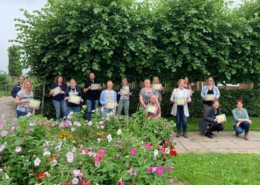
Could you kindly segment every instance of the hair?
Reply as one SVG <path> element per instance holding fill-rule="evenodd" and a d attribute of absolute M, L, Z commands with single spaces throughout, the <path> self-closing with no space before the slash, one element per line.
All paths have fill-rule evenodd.
<path fill-rule="evenodd" d="M 213 80 L 213 86 L 215 82 L 213 78 L 214 77 L 209 77 L 207 80 L 207 85 L 210 78 L 211 79 Z"/>
<path fill-rule="evenodd" d="M 243 99 L 238 99 L 237 101 L 236 99 L 236 103 L 237 105 L 240 101 L 241 104 L 243 104 Z"/>
<path fill-rule="evenodd" d="M 76 80 L 72 78 L 71 80 L 70 78 L 70 82 L 73 81 L 75 81 L 76 84 L 78 82 Z"/>
<path fill-rule="evenodd" d="M 90 72 L 89 75 L 90 77 L 91 74 L 95 75 L 95 73 L 94 72 Z"/>
<path fill-rule="evenodd" d="M 33 83 L 29 80 L 25 80 L 22 86 L 22 90 L 24 90 L 26 88 L 26 84 L 29 83 L 31 84 L 31 91 L 33 87 L 32 84 Z"/>
<path fill-rule="evenodd" d="M 158 83 L 161 83 L 159 81 L 159 77 L 158 76 L 154 76 L 153 79 L 153 83 L 155 79 L 158 79 Z"/>
<path fill-rule="evenodd" d="M 127 78 L 122 78 L 121 83 L 121 85 L 123 85 L 122 81 L 126 81 L 127 85 L 128 83 L 128 82 Z"/>
<path fill-rule="evenodd" d="M 21 77 L 25 80 L 25 77 L 22 75 L 20 75 L 18 79 L 22 78 Z"/>
<path fill-rule="evenodd" d="M 54 80 L 54 84 L 58 84 L 58 79 L 60 76 L 63 80 L 62 81 L 62 85 L 66 85 L 66 81 L 65 77 L 61 75 L 57 75 Z"/>
<path fill-rule="evenodd" d="M 213 106 L 216 102 L 220 103 L 219 102 L 218 100 L 213 100 L 212 103 Z"/>
<path fill-rule="evenodd" d="M 150 82 L 150 79 L 146 79 L 145 78 L 144 83 L 146 82 Z"/>
<path fill-rule="evenodd" d="M 184 79 L 179 79 L 177 83 L 178 86 L 179 84 L 179 83 L 183 82 L 184 84 Z"/>
<path fill-rule="evenodd" d="M 113 86 L 113 82 L 110 80 L 106 82 L 108 83 L 112 83 Z"/>

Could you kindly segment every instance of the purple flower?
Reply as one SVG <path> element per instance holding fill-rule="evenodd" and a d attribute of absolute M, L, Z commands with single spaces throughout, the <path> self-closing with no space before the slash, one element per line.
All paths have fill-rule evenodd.
<path fill-rule="evenodd" d="M 20 150 L 22 150 L 20 146 L 19 146 L 15 148 L 15 152 L 18 153 L 22 151 Z"/>
<path fill-rule="evenodd" d="M 41 162 L 42 161 L 38 158 L 37 157 L 34 161 L 34 165 L 37 166 L 39 166 Z"/>
<path fill-rule="evenodd" d="M 146 144 L 145 147 L 146 150 L 150 150 L 151 146 L 150 144 Z"/>
<path fill-rule="evenodd" d="M 164 173 L 164 169 L 162 167 L 158 167 L 156 170 L 156 172 L 158 175 L 162 175 Z"/>
<path fill-rule="evenodd" d="M 116 160 L 120 160 L 120 155 L 116 155 Z"/>
<path fill-rule="evenodd" d="M 77 185 L 79 183 L 79 179 L 75 177 L 75 178 L 72 179 L 72 183 L 73 185 Z"/>
<path fill-rule="evenodd" d="M 147 169 L 147 173 L 151 173 L 153 169 L 154 168 L 150 167 Z"/>
<path fill-rule="evenodd" d="M 120 141 L 116 141 L 116 145 L 120 145 Z"/>
<path fill-rule="evenodd" d="M 137 151 L 136 149 L 131 149 L 130 152 L 131 155 L 136 155 Z"/>
<path fill-rule="evenodd" d="M 172 171 L 173 167 L 172 166 L 168 166 L 167 169 L 168 171 Z"/>
<path fill-rule="evenodd" d="M 67 158 L 70 157 L 74 157 L 74 156 L 73 152 L 67 152 L 66 156 Z"/>
<path fill-rule="evenodd" d="M 6 137 L 8 134 L 8 132 L 4 130 L 1 132 L 1 136 L 4 137 Z"/>

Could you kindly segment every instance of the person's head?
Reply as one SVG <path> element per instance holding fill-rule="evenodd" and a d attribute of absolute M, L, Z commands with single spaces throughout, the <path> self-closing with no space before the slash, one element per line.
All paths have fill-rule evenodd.
<path fill-rule="evenodd" d="M 190 78 L 186 77 L 184 79 L 184 84 L 187 85 L 189 84 L 189 79 Z"/>
<path fill-rule="evenodd" d="M 70 82 L 70 84 L 71 88 L 75 88 L 76 86 L 76 80 L 75 79 L 71 79 Z"/>
<path fill-rule="evenodd" d="M 243 105 L 243 100 L 242 99 L 238 99 L 237 101 L 236 99 L 236 105 L 238 109 L 242 109 Z"/>
<path fill-rule="evenodd" d="M 25 80 L 22 86 L 22 90 L 31 91 L 32 89 L 32 85 L 31 81 L 27 80 Z"/>
<path fill-rule="evenodd" d="M 127 78 L 123 78 L 122 81 L 121 85 L 125 86 L 129 84 L 128 83 Z"/>
<path fill-rule="evenodd" d="M 210 85 L 214 85 L 214 79 L 211 77 L 210 76 L 207 80 L 207 84 Z"/>
<path fill-rule="evenodd" d="M 112 81 L 108 81 L 107 84 L 107 89 L 110 89 L 111 90 L 113 86 L 113 82 Z"/>
<path fill-rule="evenodd" d="M 90 80 L 93 81 L 95 79 L 95 75 L 92 71 L 89 75 Z"/>
<path fill-rule="evenodd" d="M 23 76 L 19 76 L 19 79 L 18 80 L 21 86 L 24 82 L 25 80 L 25 77 Z"/>
<path fill-rule="evenodd" d="M 153 78 L 152 84 L 159 84 L 159 78 L 156 76 L 154 77 Z"/>
<path fill-rule="evenodd" d="M 54 80 L 54 84 L 59 84 L 66 85 L 66 79 L 61 75 L 57 75 Z"/>
<path fill-rule="evenodd" d="M 218 100 L 216 100 L 212 102 L 212 106 L 214 109 L 218 109 L 220 105 Z"/>
<path fill-rule="evenodd" d="M 151 87 L 150 80 L 149 79 L 145 79 L 144 84 L 145 87 Z"/>
<path fill-rule="evenodd" d="M 152 95 L 150 98 L 150 103 L 154 104 L 157 103 L 157 96 L 156 95 Z"/>
<path fill-rule="evenodd" d="M 177 84 L 179 88 L 183 88 L 184 86 L 184 79 L 179 79 L 178 83 Z"/>

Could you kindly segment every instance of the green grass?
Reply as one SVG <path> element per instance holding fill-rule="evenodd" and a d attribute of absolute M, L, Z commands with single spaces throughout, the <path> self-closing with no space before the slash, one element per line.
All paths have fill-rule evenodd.
<path fill-rule="evenodd" d="M 188 121 L 188 131 L 198 131 L 198 126 L 200 122 L 201 118 L 190 118 L 189 116 Z M 252 119 L 252 125 L 251 123 L 250 130 L 253 131 L 260 131 L 260 117 L 250 117 L 251 121 Z M 233 126 L 233 117 L 231 116 L 227 116 L 227 122 L 223 123 L 224 129 L 224 131 L 234 131 Z M 175 117 L 169 117 L 171 118 L 167 118 L 167 119 L 176 121 Z"/>
<path fill-rule="evenodd" d="M 238 154 L 232 153 L 228 154 L 212 153 L 202 154 L 190 153 L 188 154 L 181 154 L 176 156 L 173 160 L 175 164 L 172 176 L 173 176 L 175 182 L 179 182 L 178 184 L 182 184 L 181 182 L 186 185 L 260 185 L 260 155 L 254 154 Z"/>
<path fill-rule="evenodd" d="M 11 92 L 1 91 L 0 92 L 0 97 L 9 96 L 11 96 Z"/>

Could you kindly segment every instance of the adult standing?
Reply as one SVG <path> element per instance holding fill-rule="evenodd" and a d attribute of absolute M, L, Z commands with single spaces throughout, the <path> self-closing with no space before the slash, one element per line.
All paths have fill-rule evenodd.
<path fill-rule="evenodd" d="M 90 80 L 85 83 L 84 90 L 83 90 L 86 95 L 87 113 L 87 121 L 90 121 L 91 119 L 91 112 L 92 110 L 96 110 L 98 107 L 98 103 L 100 91 L 102 88 L 99 83 L 95 78 L 95 74 L 93 72 L 89 74 L 89 78 Z M 97 88 L 92 88 L 92 84 L 99 84 Z"/>
<path fill-rule="evenodd" d="M 71 79 L 70 82 L 70 86 L 66 89 L 65 93 L 65 97 L 64 100 L 67 101 L 67 115 L 71 112 L 69 111 L 80 112 L 80 102 L 83 102 L 82 96 L 82 92 L 80 88 L 78 87 L 75 79 Z M 70 96 L 76 96 L 80 98 L 78 102 L 72 102 L 69 100 Z"/>
<path fill-rule="evenodd" d="M 107 84 L 107 89 L 102 91 L 100 98 L 100 103 L 102 106 L 102 115 L 104 116 L 109 112 L 115 112 L 116 110 L 117 105 L 118 107 L 117 102 L 117 96 L 116 92 L 112 89 L 113 85 L 112 81 L 108 81 Z M 109 107 L 108 103 L 111 102 L 113 106 L 114 107 Z"/>
<path fill-rule="evenodd" d="M 178 88 L 174 89 L 171 96 L 170 101 L 173 102 L 173 105 L 171 113 L 172 115 L 176 116 L 176 119 L 177 133 L 176 137 L 180 137 L 181 135 L 181 127 L 182 129 L 184 138 L 188 138 L 187 131 L 186 133 L 187 127 L 187 117 L 189 117 L 189 112 L 187 103 L 191 102 L 190 94 L 189 90 L 185 89 L 184 86 L 184 80 L 182 79 L 181 78 L 178 82 Z"/>
<path fill-rule="evenodd" d="M 244 108 L 243 107 L 243 101 L 244 100 L 240 99 L 236 101 L 236 104 L 237 108 L 233 109 L 232 112 L 234 120 L 233 127 L 236 133 L 235 134 L 238 138 L 239 134 L 242 134 L 244 129 L 245 132 L 244 135 L 244 139 L 247 140 L 248 140 L 248 134 L 250 126 L 251 123 L 252 125 L 252 121 L 249 118 L 249 116 L 246 109 Z"/>
<path fill-rule="evenodd" d="M 139 99 L 141 106 L 142 107 L 146 109 L 149 102 L 150 98 L 152 95 L 156 95 L 156 93 L 154 89 L 152 87 L 151 89 L 151 84 L 149 79 L 147 79 L 144 81 L 144 85 L 145 87 L 141 89 L 140 93 L 139 94 Z M 158 98 L 157 101 L 158 103 Z"/>
<path fill-rule="evenodd" d="M 189 82 L 189 79 L 190 78 L 186 77 L 184 79 L 184 88 L 190 91 L 190 92 L 191 97 L 193 93 L 191 85 Z"/>
<path fill-rule="evenodd" d="M 124 107 L 124 115 L 127 116 L 129 115 L 130 96 L 132 96 L 132 90 L 130 86 L 129 87 L 128 82 L 126 78 L 123 78 L 122 81 L 121 85 L 118 90 L 119 100 L 119 104 L 118 108 L 117 115 L 121 115 L 122 110 Z"/>
<path fill-rule="evenodd" d="M 11 94 L 13 98 L 16 98 L 17 93 L 21 90 L 22 87 L 25 80 L 25 77 L 23 76 L 19 76 L 19 80 L 18 78 L 19 82 L 15 85 L 14 85 L 12 89 Z"/>
<path fill-rule="evenodd" d="M 65 92 L 67 88 L 66 81 L 66 79 L 61 75 L 57 75 L 59 76 L 56 76 L 52 85 L 51 86 L 51 90 L 49 94 L 51 94 L 53 96 L 52 99 L 53 103 L 56 113 L 56 119 L 59 120 L 60 120 L 61 116 L 61 110 L 63 114 L 63 117 L 65 117 L 67 116 L 66 109 L 67 109 L 66 102 L 64 99 Z"/>
<path fill-rule="evenodd" d="M 217 131 L 218 132 L 223 130 L 224 129 L 222 123 L 222 122 L 217 120 L 216 117 L 217 116 L 221 114 L 221 111 L 219 107 L 220 106 L 218 100 L 214 100 L 216 101 L 213 101 L 212 106 L 208 108 L 205 112 L 203 117 L 200 122 L 200 130 L 201 134 L 206 136 L 209 138 L 213 138 L 213 131 Z M 208 130 L 207 128 L 208 126 Z"/>
<path fill-rule="evenodd" d="M 158 100 L 158 103 L 161 104 L 162 98 L 163 93 L 164 95 L 164 89 L 162 85 L 161 84 L 160 89 L 153 88 L 155 91 L 156 96 Z M 160 78 L 156 76 L 154 77 L 153 78 L 152 85 L 155 86 L 153 85 L 160 84 L 159 79 Z"/>
<path fill-rule="evenodd" d="M 17 118 L 21 117 L 19 116 L 24 116 L 28 114 L 30 112 L 31 114 L 33 108 L 29 107 L 29 99 L 32 99 L 34 95 L 33 94 L 32 89 L 32 85 L 31 81 L 27 80 L 23 83 L 21 90 L 17 93 L 14 103 L 17 104 L 17 109 L 16 107 L 17 114 Z"/>
<path fill-rule="evenodd" d="M 201 92 L 201 96 L 203 100 L 204 112 L 205 114 L 205 112 L 209 106 L 210 108 L 214 99 L 215 100 L 219 99 L 220 95 L 220 94 L 219 90 L 217 86 L 215 86 L 214 81 L 215 80 L 211 77 L 209 77 L 207 81 L 207 86 L 205 86 L 203 87 Z M 214 97 L 211 99 L 207 97 L 209 97 Z"/>

